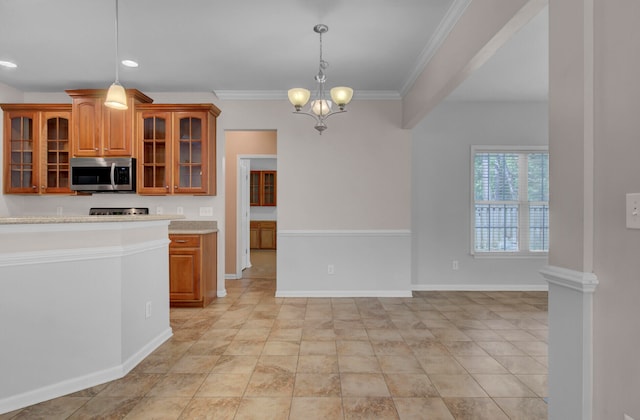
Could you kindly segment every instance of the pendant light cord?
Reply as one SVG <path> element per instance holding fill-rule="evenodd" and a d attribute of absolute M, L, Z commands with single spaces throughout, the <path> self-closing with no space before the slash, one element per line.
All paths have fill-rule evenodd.
<path fill-rule="evenodd" d="M 115 55 L 116 77 L 115 82 L 119 84 L 119 64 L 118 62 L 119 56 L 118 45 L 119 47 L 118 26 L 118 0 L 115 0 L 115 36 L 116 42 Z"/>

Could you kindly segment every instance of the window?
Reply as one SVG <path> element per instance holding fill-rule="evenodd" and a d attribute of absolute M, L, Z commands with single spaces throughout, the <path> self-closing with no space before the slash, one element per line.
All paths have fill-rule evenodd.
<path fill-rule="evenodd" d="M 519 149 L 503 147 L 495 148 L 473 146 L 472 151 L 472 201 L 473 205 L 472 228 L 472 252 L 477 255 L 545 255 L 548 251 L 549 232 L 548 223 L 548 153 L 546 148 L 533 148 Z"/>

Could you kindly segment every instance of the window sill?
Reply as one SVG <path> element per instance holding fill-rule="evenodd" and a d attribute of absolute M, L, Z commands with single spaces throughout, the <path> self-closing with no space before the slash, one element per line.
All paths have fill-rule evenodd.
<path fill-rule="evenodd" d="M 499 252 L 494 252 L 490 253 L 472 253 L 471 256 L 477 259 L 548 259 L 548 252 L 542 253 L 531 253 Z"/>

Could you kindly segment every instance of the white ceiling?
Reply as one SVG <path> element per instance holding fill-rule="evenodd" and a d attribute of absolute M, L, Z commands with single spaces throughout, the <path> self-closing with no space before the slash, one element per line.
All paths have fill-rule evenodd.
<path fill-rule="evenodd" d="M 481 67 L 472 74 L 453 92 L 448 96 L 447 100 L 477 101 L 488 100 L 502 100 L 506 101 L 523 100 L 546 101 L 548 96 L 548 69 L 549 65 L 548 54 L 548 7 L 545 7 L 539 15 L 535 17 L 519 31 L 504 45 Z"/>
<path fill-rule="evenodd" d="M 409 87 L 439 42 L 470 0 L 216 0 L 119 0 L 119 56 L 140 62 L 138 69 L 119 67 L 121 83 L 126 87 L 149 92 L 214 91 L 220 96 L 284 95 L 288 88 L 296 86 L 314 87 L 313 77 L 318 69 L 319 39 L 312 27 L 318 23 L 328 24 L 330 30 L 323 37 L 324 59 L 330 63 L 327 73 L 329 86 L 348 85 L 364 96 L 400 97 Z M 106 88 L 115 79 L 115 0 L 0 0 L 0 60 L 16 61 L 18 69 L 0 68 L 0 82 L 27 92 L 57 92 L 74 88 Z M 511 97 L 531 95 L 546 96 L 546 59 L 547 19 L 536 18 L 513 39 L 521 46 L 509 44 L 454 93 L 457 100 L 469 95 L 475 98 L 505 95 Z"/>

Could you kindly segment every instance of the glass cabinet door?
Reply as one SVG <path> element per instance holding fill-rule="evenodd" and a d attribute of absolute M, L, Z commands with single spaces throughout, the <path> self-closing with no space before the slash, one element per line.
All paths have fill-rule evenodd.
<path fill-rule="evenodd" d="M 160 194 L 166 194 L 169 188 L 170 170 L 169 162 L 170 144 L 170 114 L 163 113 L 152 115 L 144 115 L 142 119 L 141 152 L 139 155 L 139 167 L 142 173 L 141 177 L 142 181 L 138 188 L 139 193 Z"/>
<path fill-rule="evenodd" d="M 177 119 L 178 130 L 176 142 L 177 165 L 174 183 L 174 193 L 185 193 L 204 192 L 205 186 L 203 175 L 203 167 L 204 163 L 203 146 L 204 136 L 206 132 L 205 119 L 198 114 L 196 115 L 180 115 Z"/>
<path fill-rule="evenodd" d="M 251 171 L 250 180 L 250 206 L 276 206 L 276 177 L 277 171 Z"/>
<path fill-rule="evenodd" d="M 9 115 L 9 152 L 10 156 L 8 164 L 9 168 L 9 172 L 7 186 L 7 192 L 20 193 L 37 193 L 37 184 L 35 163 L 37 162 L 37 152 L 35 146 L 34 127 L 35 113 L 27 113 L 15 116 Z"/>
<path fill-rule="evenodd" d="M 70 192 L 70 168 L 69 164 L 70 144 L 70 114 L 64 114 L 57 115 L 49 114 L 44 114 L 45 126 L 44 126 L 46 142 L 46 159 L 43 192 L 51 193 L 54 192 L 62 192 L 66 193 Z"/>
<path fill-rule="evenodd" d="M 276 171 L 263 171 L 262 174 L 263 187 L 262 192 L 263 192 L 262 203 L 263 206 L 276 206 Z"/>
<path fill-rule="evenodd" d="M 260 193 L 261 187 L 260 183 L 261 177 L 261 171 L 250 171 L 250 206 L 260 206 Z"/>

